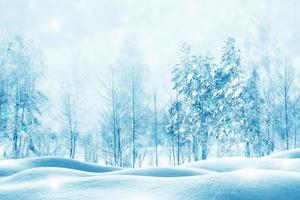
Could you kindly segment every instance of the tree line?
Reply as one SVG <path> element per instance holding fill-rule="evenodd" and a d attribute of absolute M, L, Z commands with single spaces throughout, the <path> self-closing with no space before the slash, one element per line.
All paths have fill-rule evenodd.
<path fill-rule="evenodd" d="M 110 69 L 105 79 L 100 81 L 100 90 L 95 90 L 95 94 L 101 96 L 102 101 L 92 107 L 102 107 L 96 124 L 88 129 L 82 129 L 82 113 L 88 111 L 81 108 L 85 100 L 80 94 L 82 90 L 77 73 L 73 73 L 73 79 L 64 83 L 61 92 L 61 100 L 58 113 L 53 119 L 60 125 L 59 130 L 53 130 L 50 123 L 44 120 L 51 101 L 39 84 L 43 77 L 43 57 L 40 51 L 31 47 L 21 36 L 1 43 L 0 65 L 0 141 L 3 146 L 1 158 L 18 158 L 34 156 L 61 156 L 93 162 L 124 167 L 140 167 L 144 165 L 177 165 L 187 162 L 202 160 L 212 157 L 239 155 L 250 157 L 257 157 L 268 155 L 273 151 L 298 147 L 298 138 L 300 99 L 295 71 L 288 59 L 274 53 L 263 40 L 252 46 L 248 45 L 242 53 L 234 37 L 226 39 L 219 59 L 208 53 L 195 53 L 187 43 L 182 45 L 177 63 L 172 72 L 172 91 L 168 92 L 156 83 L 151 83 L 147 74 L 147 66 L 144 62 L 142 54 L 134 42 L 127 42 L 122 49 L 119 58 Z"/>

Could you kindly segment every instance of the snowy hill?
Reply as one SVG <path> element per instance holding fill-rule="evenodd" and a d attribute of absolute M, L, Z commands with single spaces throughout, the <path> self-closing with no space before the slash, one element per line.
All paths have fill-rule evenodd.
<path fill-rule="evenodd" d="M 296 159 L 300 158 L 300 148 L 296 148 L 298 149 L 294 149 L 286 151 L 279 152 L 275 153 L 268 157 L 277 158 L 287 158 Z"/>
<path fill-rule="evenodd" d="M 116 175 L 131 175 L 142 176 L 161 177 L 177 177 L 194 176 L 215 173 L 212 171 L 201 169 L 186 168 L 180 167 L 160 167 L 158 168 L 149 168 L 135 169 L 131 169 L 116 171 L 109 174 Z"/>
<path fill-rule="evenodd" d="M 269 199 L 288 200 L 295 200 L 299 199 L 300 189 L 300 159 L 283 159 L 266 157 L 264 158 L 244 158 L 236 157 L 206 160 L 178 167 L 157 167 L 138 169 L 123 169 L 111 167 L 98 166 L 76 161 L 65 159 L 48 157 L 43 158 L 1 161 L 0 164 L 0 200 L 40 200 L 45 199 L 58 200 L 62 199 L 79 200 L 94 199 L 113 200 L 118 199 L 127 200 L 186 200 L 212 199 L 217 200 L 264 200 Z"/>
<path fill-rule="evenodd" d="M 58 167 L 77 170 L 88 172 L 107 172 L 119 170 L 121 169 L 116 167 L 101 166 L 82 162 L 69 159 L 65 159 L 56 157 L 43 157 L 41 158 L 30 158 L 26 159 L 10 160 L 6 160 L 0 161 L 0 177 L 2 176 L 6 176 L 11 175 L 24 170 L 29 169 L 43 167 Z"/>
<path fill-rule="evenodd" d="M 286 171 L 299 172 L 300 174 L 300 159 L 282 159 L 262 157 L 263 158 L 254 158 L 234 157 L 224 157 L 226 158 L 212 159 L 207 160 L 186 165 L 184 166 L 193 168 L 204 169 L 219 172 L 227 172 L 246 169 L 251 169 L 272 170 L 281 170 Z"/>

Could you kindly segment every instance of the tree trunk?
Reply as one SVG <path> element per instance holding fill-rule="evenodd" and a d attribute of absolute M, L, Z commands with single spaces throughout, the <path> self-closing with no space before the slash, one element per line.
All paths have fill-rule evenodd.
<path fill-rule="evenodd" d="M 250 157 L 250 144 L 248 140 L 246 143 L 246 145 L 245 156 L 248 157 Z"/>
<path fill-rule="evenodd" d="M 132 167 L 135 168 L 136 151 L 135 139 L 136 135 L 135 129 L 136 127 L 136 123 L 135 108 L 136 104 L 135 106 L 135 84 L 133 74 L 132 75 L 132 86 L 131 84 L 132 88 L 132 95 L 131 93 L 132 97 Z"/>
<path fill-rule="evenodd" d="M 193 149 L 194 161 L 198 161 L 199 159 L 198 143 L 198 140 L 197 136 L 193 136 Z"/>
<path fill-rule="evenodd" d="M 18 158 L 19 156 L 18 142 L 19 138 L 18 131 L 19 133 L 19 111 L 18 104 L 16 101 L 15 108 L 15 114 L 14 121 L 13 138 L 13 158 Z"/>
<path fill-rule="evenodd" d="M 207 128 L 205 125 L 203 132 L 204 130 L 204 133 L 202 141 L 202 146 L 201 151 L 202 149 L 202 156 L 201 154 L 202 160 L 206 160 L 207 159 L 208 151 L 208 133 Z"/>
<path fill-rule="evenodd" d="M 155 161 L 157 167 L 158 165 L 158 131 L 157 116 L 157 105 L 156 90 L 154 93 L 154 113 L 155 129 Z"/>
<path fill-rule="evenodd" d="M 201 150 L 202 148 L 202 156 L 201 154 L 202 160 L 206 160 L 207 158 L 207 152 L 208 148 L 207 147 L 207 143 L 203 143 L 202 146 Z"/>

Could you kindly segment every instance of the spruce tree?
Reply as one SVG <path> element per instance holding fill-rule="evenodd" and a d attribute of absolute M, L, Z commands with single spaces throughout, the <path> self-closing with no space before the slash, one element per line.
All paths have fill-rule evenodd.
<path fill-rule="evenodd" d="M 241 72 L 241 65 L 240 50 L 236 46 L 235 40 L 232 38 L 228 38 L 224 47 L 220 65 L 216 69 L 214 75 L 214 83 L 215 81 L 214 90 L 216 107 L 215 114 L 217 120 L 216 125 L 216 137 L 218 141 L 221 146 L 223 152 L 230 151 L 233 146 L 239 139 L 237 132 L 238 123 L 237 114 L 238 108 L 240 104 L 241 98 L 239 97 L 241 92 L 241 80 L 240 76 Z"/>
<path fill-rule="evenodd" d="M 259 80 L 259 76 L 256 70 L 257 69 L 253 69 L 251 76 L 247 82 L 246 82 L 245 86 L 241 95 L 243 101 L 240 112 L 241 128 L 242 126 L 243 137 L 245 141 L 245 154 L 248 158 L 251 154 L 251 147 L 256 154 L 260 156 L 262 152 L 261 153 L 262 142 L 263 140 L 261 132 L 261 114 L 260 114 L 263 101 L 259 89 L 258 85 Z"/>

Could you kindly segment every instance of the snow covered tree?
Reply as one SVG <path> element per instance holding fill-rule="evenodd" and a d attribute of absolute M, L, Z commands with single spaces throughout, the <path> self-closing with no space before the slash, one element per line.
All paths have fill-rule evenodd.
<path fill-rule="evenodd" d="M 186 91 L 186 95 L 188 96 L 191 103 L 191 108 L 193 128 L 192 132 L 197 136 L 200 141 L 201 147 L 201 156 L 202 160 L 206 160 L 208 153 L 208 144 L 210 136 L 210 128 L 214 119 L 214 113 L 215 107 L 213 73 L 214 67 L 213 58 L 208 55 L 204 56 L 198 56 L 196 66 L 194 66 L 189 75 L 188 84 L 191 87 Z"/>
<path fill-rule="evenodd" d="M 80 139 L 83 144 L 84 148 L 84 159 L 87 163 L 88 162 L 98 163 L 98 153 L 100 149 L 100 140 L 99 135 L 91 133 L 86 133 L 88 134 L 83 135 Z"/>
<path fill-rule="evenodd" d="M 150 159 L 151 164 L 156 165 L 154 166 L 159 166 L 160 160 L 159 158 L 162 150 L 164 149 L 164 141 L 166 134 L 166 127 L 169 121 L 167 118 L 168 118 L 168 111 L 165 110 L 167 106 L 163 106 L 162 102 L 162 98 L 161 94 L 158 89 L 154 86 L 153 92 L 151 106 L 151 108 L 150 113 L 151 111 L 150 119 L 151 133 L 152 131 L 151 137 L 150 148 L 153 149 Z M 163 158 L 162 161 L 163 163 Z"/>
<path fill-rule="evenodd" d="M 118 64 L 120 72 L 120 76 L 121 86 L 120 91 L 122 95 L 122 100 L 126 105 L 126 116 L 124 116 L 123 124 L 125 135 L 124 141 L 130 141 L 131 145 L 131 166 L 134 167 L 136 166 L 136 161 L 140 159 L 139 163 L 141 163 L 142 156 L 146 150 L 145 146 L 149 143 L 150 138 L 149 129 L 149 118 L 150 118 L 149 114 L 148 101 L 146 93 L 146 78 L 144 74 L 146 70 L 145 64 L 143 62 L 142 55 L 137 46 L 137 42 L 133 39 L 129 38 L 125 43 L 122 49 Z M 125 142 L 128 148 L 129 143 Z"/>
<path fill-rule="evenodd" d="M 66 90 L 63 98 L 63 103 L 62 110 L 63 120 L 66 124 L 67 130 L 68 128 L 69 138 L 69 157 L 72 159 L 76 158 L 75 157 L 76 147 L 77 143 L 77 139 L 79 135 L 78 128 L 78 117 L 77 110 L 75 107 L 74 98 L 75 98 L 73 94 L 72 94 Z"/>
<path fill-rule="evenodd" d="M 278 81 L 276 77 L 276 71 L 280 68 L 281 64 L 281 55 L 279 43 L 277 39 L 273 35 L 272 37 L 273 32 L 268 21 L 263 19 L 255 28 L 254 35 L 248 38 L 245 43 L 245 50 L 243 53 L 244 63 L 249 66 L 255 66 L 257 71 L 257 72 L 263 81 L 260 84 L 261 94 L 264 100 L 264 103 L 261 108 L 261 130 L 264 136 L 265 149 L 265 153 L 269 154 L 275 150 L 277 141 L 278 132 L 280 128 L 277 126 L 280 119 L 278 115 L 278 107 L 276 102 L 278 97 L 277 88 L 276 86 Z"/>
<path fill-rule="evenodd" d="M 41 91 L 38 86 L 38 82 L 41 74 L 41 68 L 43 64 L 39 58 L 42 57 L 34 50 L 29 48 L 21 37 L 17 36 L 9 43 L 8 50 L 8 64 L 11 70 L 12 81 L 11 84 L 11 100 L 13 103 L 13 114 L 14 112 L 13 121 L 13 157 L 18 158 L 27 155 L 30 151 L 36 154 L 38 153 L 32 137 L 39 132 L 40 122 L 39 118 L 41 114 L 41 105 L 46 99 L 45 95 Z"/>
<path fill-rule="evenodd" d="M 240 50 L 236 46 L 235 40 L 232 38 L 228 38 L 225 45 L 223 49 L 223 53 L 221 59 L 221 63 L 216 69 L 214 73 L 214 79 L 215 83 L 214 88 L 215 92 L 216 108 L 218 108 L 215 113 L 217 118 L 216 137 L 222 146 L 223 150 L 221 150 L 225 153 L 231 149 L 233 144 L 239 140 L 238 135 L 236 132 L 236 128 L 238 125 L 237 113 L 238 107 L 240 103 L 241 98 L 239 96 L 241 92 L 241 80 L 240 76 L 241 72 L 241 67 Z"/>
<path fill-rule="evenodd" d="M 182 99 L 186 115 L 184 120 L 185 124 L 180 126 L 184 127 L 185 132 L 189 132 L 191 134 L 186 134 L 186 140 L 189 136 L 193 136 L 193 145 L 194 159 L 198 161 L 198 142 L 201 146 L 201 156 L 203 160 L 207 158 L 208 148 L 210 123 L 213 119 L 214 113 L 213 107 L 214 101 L 213 86 L 214 88 L 213 74 L 214 66 L 212 57 L 208 55 L 204 56 L 200 56 L 192 55 L 190 51 L 190 47 L 185 44 L 182 48 L 182 55 L 180 63 L 178 64 L 173 72 L 174 89 L 178 91 Z"/>
<path fill-rule="evenodd" d="M 113 160 L 112 165 L 122 166 L 123 161 L 122 157 L 123 145 L 122 146 L 123 130 L 122 125 L 123 125 L 126 112 L 126 102 L 122 98 L 121 88 L 119 78 L 120 78 L 118 74 L 116 74 L 116 71 L 113 67 L 110 72 L 111 73 L 109 84 L 104 84 L 105 92 L 104 96 L 105 100 L 105 109 L 102 113 L 102 124 L 101 122 L 102 130 L 102 138 L 105 143 L 106 148 L 105 149 L 107 156 L 112 154 Z M 112 159 L 107 159 L 110 160 Z"/>
<path fill-rule="evenodd" d="M 173 146 L 176 143 L 177 150 L 176 157 L 178 166 L 180 163 L 180 153 L 181 147 L 184 143 L 184 142 L 187 137 L 188 131 L 190 130 L 188 122 L 189 122 L 187 114 L 186 109 L 190 109 L 190 103 L 186 96 L 186 92 L 188 85 L 187 81 L 189 74 L 189 70 L 191 69 L 191 65 L 195 62 L 196 58 L 191 52 L 190 46 L 185 43 L 181 49 L 181 53 L 180 62 L 176 66 L 172 73 L 173 77 L 172 80 L 173 84 L 173 88 L 176 92 L 176 98 L 169 109 L 169 113 L 171 117 L 170 123 L 167 128 L 168 132 L 171 137 Z M 199 156 L 198 155 L 198 145 L 195 145 L 194 152 L 195 157 Z"/>
<path fill-rule="evenodd" d="M 292 123 L 292 118 L 293 102 L 293 98 L 297 99 L 297 95 L 294 95 L 297 93 L 294 93 L 293 89 L 295 81 L 294 71 L 292 66 L 285 60 L 281 69 L 283 70 L 279 71 L 278 71 L 277 75 L 278 83 L 278 90 L 279 97 L 277 102 L 279 107 L 278 114 L 278 124 L 276 124 L 281 126 L 276 130 L 279 130 L 279 134 L 281 135 L 284 142 L 284 147 L 287 151 L 290 147 L 290 135 Z"/>
<path fill-rule="evenodd" d="M 80 132 L 80 122 L 83 120 L 80 120 L 80 116 L 82 113 L 81 101 L 82 101 L 81 97 L 79 96 L 81 89 L 80 83 L 79 72 L 77 68 L 73 68 L 73 69 L 69 78 L 65 80 L 62 84 L 62 95 L 60 111 L 61 111 L 60 116 L 60 121 L 62 126 L 62 130 L 65 135 L 67 139 L 67 146 L 69 153 L 69 157 L 74 160 L 76 153 L 78 140 Z"/>
<path fill-rule="evenodd" d="M 241 123 L 240 123 L 242 135 L 242 139 L 245 140 L 245 155 L 250 158 L 251 152 L 251 147 L 257 155 L 261 156 L 262 152 L 261 150 L 263 143 L 262 143 L 264 139 L 261 130 L 261 116 L 262 106 L 263 100 L 260 94 L 259 85 L 259 76 L 255 68 L 254 68 L 251 75 L 250 79 L 246 83 L 244 87 L 241 96 L 242 100 L 241 108 L 239 112 Z"/>
<path fill-rule="evenodd" d="M 3 140 L 4 138 L 8 138 L 9 134 L 8 131 L 9 126 L 10 110 L 10 104 L 9 100 L 10 96 L 9 89 L 9 70 L 7 64 L 7 59 L 8 49 L 7 45 L 3 44 L 1 45 L 0 68 L 0 140 Z"/>
<path fill-rule="evenodd" d="M 103 84 L 104 88 L 102 96 L 104 99 L 105 105 L 104 109 L 101 113 L 102 118 L 100 123 L 101 129 L 101 136 L 104 147 L 103 152 L 105 156 L 106 163 L 114 165 L 129 167 L 136 167 L 137 161 L 141 165 L 145 155 L 147 146 L 151 143 L 150 130 L 150 123 L 151 113 L 148 107 L 148 99 L 146 95 L 145 80 L 144 71 L 145 73 L 145 67 L 142 60 L 142 56 L 136 45 L 136 41 L 132 39 L 127 39 L 122 47 L 118 61 L 114 64 L 114 68 L 109 73 L 109 78 L 106 83 Z"/>
<path fill-rule="evenodd" d="M 183 104 L 180 100 L 179 102 L 178 96 L 177 96 L 175 101 L 174 101 L 169 109 L 170 120 L 168 126 L 167 124 L 166 129 L 167 133 L 171 140 L 172 149 L 174 161 L 174 165 L 176 163 L 178 166 L 181 162 L 180 160 L 181 150 L 181 146 L 182 146 L 185 139 L 184 128 L 185 124 L 184 123 L 184 118 L 185 116 L 184 111 Z"/>
<path fill-rule="evenodd" d="M 158 166 L 158 145 L 159 141 L 158 130 L 158 119 L 157 102 L 157 92 L 155 88 L 154 90 L 153 99 L 154 115 L 154 135 L 155 151 L 155 165 Z"/>
<path fill-rule="evenodd" d="M 293 134 L 293 147 L 296 148 L 298 147 L 298 142 L 299 138 L 298 133 L 299 135 L 298 131 L 300 124 L 300 96 L 298 93 L 296 97 L 294 100 L 293 100 L 291 108 L 292 108 L 291 112 L 292 116 L 292 124 L 291 131 Z"/>

